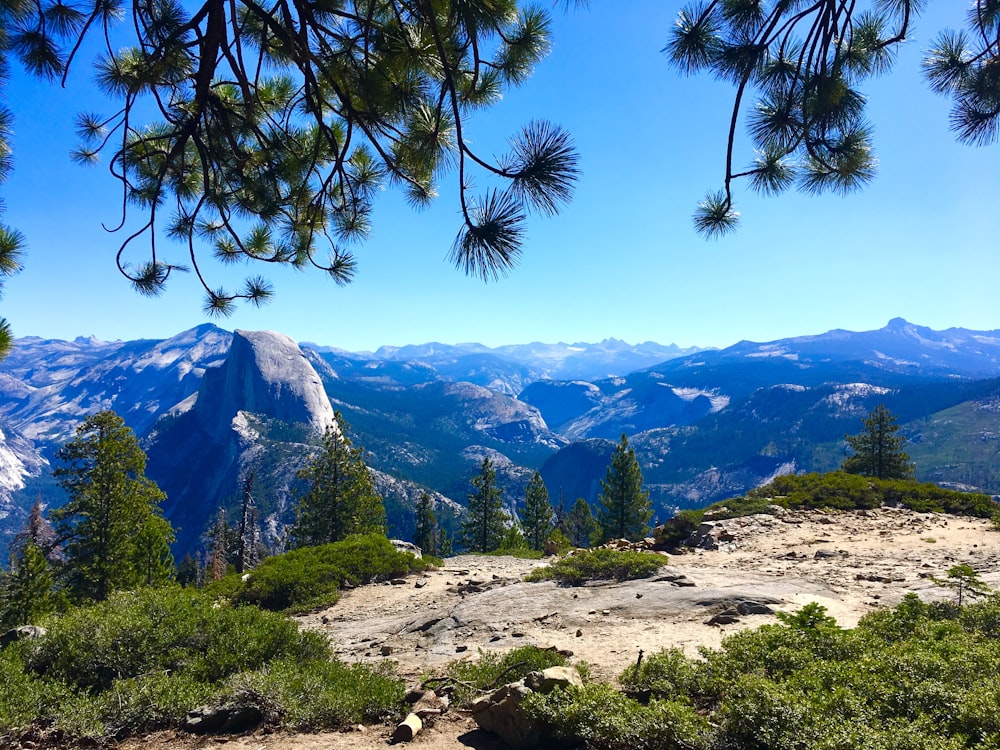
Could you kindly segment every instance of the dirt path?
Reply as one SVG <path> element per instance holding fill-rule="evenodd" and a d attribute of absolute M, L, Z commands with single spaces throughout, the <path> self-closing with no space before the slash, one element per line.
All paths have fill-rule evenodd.
<path fill-rule="evenodd" d="M 643 651 L 678 645 L 694 656 L 700 646 L 716 647 L 729 632 L 776 621 L 774 615 L 751 613 L 723 626 L 706 624 L 716 614 L 750 602 L 778 611 L 793 611 L 809 601 L 819 601 L 846 627 L 875 607 L 895 604 L 910 590 L 928 599 L 947 595 L 929 576 L 943 577 L 950 566 L 969 563 L 993 586 L 1000 587 L 1000 534 L 985 520 L 883 509 L 842 513 L 808 512 L 725 521 L 728 540 L 715 551 L 699 550 L 671 557 L 670 564 L 655 579 L 567 588 L 549 582 L 525 584 L 521 578 L 540 563 L 503 557 L 462 556 L 448 559 L 443 568 L 400 583 L 365 587 L 347 592 L 335 607 L 299 618 L 303 627 L 326 632 L 343 660 L 368 662 L 391 659 L 411 684 L 440 671 L 449 660 L 477 658 L 478 650 L 507 649 L 528 643 L 572 652 L 572 660 L 586 660 L 597 678 L 613 679 Z M 257 735 L 223 741 L 164 736 L 141 743 L 143 749 L 164 744 L 176 749 L 219 747 L 229 750 L 298 750 L 385 747 L 390 728 L 372 728 L 348 733 L 309 735 Z M 414 747 L 441 750 L 502 747 L 476 729 L 469 716 L 454 710 L 410 744 Z"/>

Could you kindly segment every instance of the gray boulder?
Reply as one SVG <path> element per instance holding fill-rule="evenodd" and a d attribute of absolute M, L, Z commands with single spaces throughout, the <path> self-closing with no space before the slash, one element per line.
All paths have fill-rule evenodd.
<path fill-rule="evenodd" d="M 531 720 L 520 705 L 526 697 L 534 692 L 547 693 L 557 688 L 582 687 L 583 683 L 578 672 L 571 667 L 552 667 L 545 670 L 529 673 L 523 680 L 505 685 L 488 697 L 481 700 L 472 706 L 472 716 L 481 728 L 497 735 L 514 750 L 530 750 L 541 747 L 564 747 L 552 737 L 551 727 Z"/>

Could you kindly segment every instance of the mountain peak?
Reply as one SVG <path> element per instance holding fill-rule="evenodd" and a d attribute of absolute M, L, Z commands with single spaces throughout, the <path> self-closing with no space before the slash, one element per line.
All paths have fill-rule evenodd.
<path fill-rule="evenodd" d="M 241 411 L 261 413 L 286 422 L 308 423 L 320 433 L 333 422 L 333 411 L 318 374 L 307 360 L 298 345 L 287 335 L 269 331 L 249 331 L 235 330 L 227 359 L 220 367 L 206 371 L 195 408 L 203 424 L 213 432 L 229 429 L 233 418 Z"/>
<path fill-rule="evenodd" d="M 911 323 L 901 317 L 892 318 L 885 327 L 885 330 L 892 331 L 902 331 L 912 327 Z"/>

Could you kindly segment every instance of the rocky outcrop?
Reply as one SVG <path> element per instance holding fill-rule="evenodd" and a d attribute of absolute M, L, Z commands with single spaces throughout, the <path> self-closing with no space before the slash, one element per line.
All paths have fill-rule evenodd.
<path fill-rule="evenodd" d="M 569 667 L 551 667 L 542 671 L 531 672 L 522 680 L 505 685 L 488 697 L 476 702 L 471 709 L 472 717 L 482 729 L 497 735 L 514 750 L 529 750 L 541 747 L 557 747 L 574 745 L 575 741 L 560 743 L 554 738 L 549 727 L 531 719 L 520 706 L 525 698 L 535 692 L 546 694 L 558 689 L 579 688 L 584 684 L 576 669 Z"/>
<path fill-rule="evenodd" d="M 308 424 L 316 433 L 322 433 L 333 421 L 333 411 L 319 376 L 306 359 L 296 343 L 286 335 L 268 331 L 253 332 L 236 330 L 228 355 L 221 367 L 205 372 L 194 409 L 200 423 L 207 432 L 218 437 L 231 430 L 233 421 L 240 412 L 260 414 L 282 422 Z"/>

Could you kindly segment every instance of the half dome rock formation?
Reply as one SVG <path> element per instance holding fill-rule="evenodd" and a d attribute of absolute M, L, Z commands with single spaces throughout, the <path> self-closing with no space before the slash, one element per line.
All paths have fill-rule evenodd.
<path fill-rule="evenodd" d="M 319 376 L 305 357 L 297 344 L 289 336 L 271 331 L 246 331 L 236 330 L 227 358 L 219 368 L 206 371 L 194 407 L 200 425 L 211 434 L 218 437 L 232 429 L 233 420 L 241 411 L 264 415 L 282 422 L 308 424 L 319 434 L 335 421 L 333 411 Z"/>
<path fill-rule="evenodd" d="M 199 538 L 220 508 L 233 507 L 241 493 L 243 480 L 253 471 L 260 518 L 266 527 L 277 531 L 289 510 L 296 471 L 307 462 L 313 449 L 308 444 L 334 422 L 334 413 L 319 376 L 292 339 L 280 333 L 235 331 L 227 357 L 220 366 L 206 370 L 198 392 L 180 403 L 155 424 L 145 443 L 149 460 L 147 472 L 167 494 L 164 513 L 178 530 L 176 549 L 182 552 L 198 548 Z"/>

